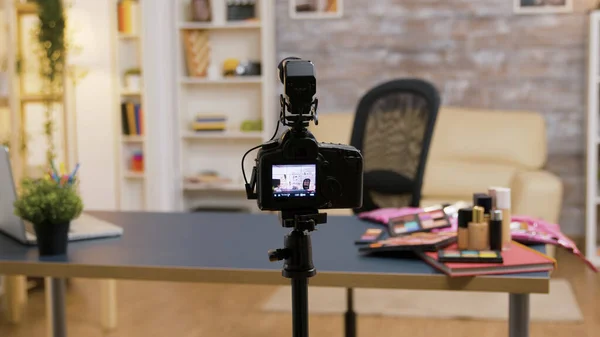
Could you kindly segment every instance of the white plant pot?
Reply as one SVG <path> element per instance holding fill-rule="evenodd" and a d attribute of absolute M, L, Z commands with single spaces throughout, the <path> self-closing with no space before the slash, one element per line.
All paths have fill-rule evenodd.
<path fill-rule="evenodd" d="M 0 97 L 7 97 L 9 94 L 8 75 L 6 72 L 0 72 Z"/>
<path fill-rule="evenodd" d="M 142 82 L 141 84 L 142 79 L 140 75 L 126 75 L 125 78 L 125 90 L 128 91 L 133 92 L 137 92 L 141 91 Z"/>

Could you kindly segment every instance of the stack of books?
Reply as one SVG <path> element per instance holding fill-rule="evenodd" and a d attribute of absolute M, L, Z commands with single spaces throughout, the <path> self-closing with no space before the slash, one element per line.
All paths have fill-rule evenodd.
<path fill-rule="evenodd" d="M 513 241 L 509 249 L 501 251 L 502 263 L 439 262 L 438 252 L 418 252 L 417 254 L 426 262 L 436 269 L 451 277 L 458 277 L 484 275 L 524 273 L 539 272 L 548 272 L 552 271 L 556 268 L 557 264 L 556 260 L 534 249 Z M 444 250 L 444 255 L 449 255 L 449 252 L 455 251 L 458 256 L 459 252 L 455 244 Z M 479 255 L 486 254 L 485 252 L 473 252 L 473 255 Z M 462 255 L 469 254 L 469 251 L 462 251 Z"/>
<path fill-rule="evenodd" d="M 224 131 L 226 128 L 227 117 L 224 115 L 214 114 L 208 115 L 204 114 L 202 115 L 198 115 L 194 120 L 191 125 L 193 130 L 197 132 L 212 131 Z"/>
<path fill-rule="evenodd" d="M 139 34 L 140 19 L 139 17 L 140 13 L 138 1 L 129 0 L 123 0 L 118 3 L 117 7 L 118 15 L 118 27 L 119 33 L 126 34 Z"/>
<path fill-rule="evenodd" d="M 141 104 L 129 102 L 125 102 L 121 104 L 122 130 L 123 135 L 144 135 L 143 124 L 144 113 Z"/>

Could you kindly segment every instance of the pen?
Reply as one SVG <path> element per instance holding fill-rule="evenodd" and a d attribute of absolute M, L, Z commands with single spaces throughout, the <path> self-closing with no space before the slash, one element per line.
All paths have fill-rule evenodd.
<path fill-rule="evenodd" d="M 65 167 L 64 163 L 61 162 L 60 165 L 60 175 L 65 175 L 67 173 Z"/>
<path fill-rule="evenodd" d="M 77 163 L 74 170 L 73 171 L 70 175 L 69 177 L 69 181 L 73 181 L 74 180 L 78 170 L 80 166 L 80 165 L 81 164 Z"/>
<path fill-rule="evenodd" d="M 57 175 L 58 175 L 58 171 L 57 171 L 53 161 L 50 161 L 51 167 L 54 174 L 53 173 L 53 177 L 55 177 L 55 180 Z"/>

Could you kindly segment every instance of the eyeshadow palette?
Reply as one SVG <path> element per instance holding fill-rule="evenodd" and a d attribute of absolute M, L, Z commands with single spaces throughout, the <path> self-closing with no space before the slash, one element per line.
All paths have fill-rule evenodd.
<path fill-rule="evenodd" d="M 396 217 L 390 219 L 388 225 L 388 230 L 391 236 L 400 236 L 420 232 L 426 232 L 435 229 L 450 227 L 451 224 L 446 214 L 442 208 L 436 208 L 432 209 L 426 209 L 420 213 Z"/>
<path fill-rule="evenodd" d="M 359 240 L 355 241 L 355 244 L 367 244 L 375 242 L 382 238 L 385 234 L 385 230 L 378 228 L 370 228 L 365 231 L 365 232 L 361 237 Z"/>
<path fill-rule="evenodd" d="M 422 232 L 409 235 L 388 238 L 359 248 L 359 252 L 368 253 L 407 251 L 436 251 L 444 247 L 446 247 L 456 242 L 456 233 L 452 232 L 440 233 L 426 233 Z"/>
<path fill-rule="evenodd" d="M 500 251 L 485 251 L 463 250 L 439 250 L 438 253 L 438 261 L 444 263 L 448 262 L 453 263 L 503 263 L 503 259 Z"/>

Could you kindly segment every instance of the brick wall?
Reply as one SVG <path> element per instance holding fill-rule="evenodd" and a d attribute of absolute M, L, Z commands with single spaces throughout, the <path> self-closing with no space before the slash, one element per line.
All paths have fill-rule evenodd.
<path fill-rule="evenodd" d="M 344 0 L 344 17 L 340 19 L 322 20 L 289 20 L 287 1 L 276 1 L 277 25 L 277 50 L 279 58 L 293 55 L 310 59 L 317 64 L 320 111 L 353 111 L 359 97 L 376 84 L 389 79 L 403 77 L 418 77 L 433 81 L 440 91 L 445 105 L 494 109 L 534 110 L 543 113 L 548 125 L 549 158 L 547 168 L 561 177 L 565 185 L 565 197 L 561 223 L 566 234 L 584 235 L 584 211 L 585 189 L 584 163 L 586 75 L 587 11 L 594 5 L 592 0 L 575 0 L 575 11 L 571 14 L 549 15 L 514 15 L 511 0 Z"/>

